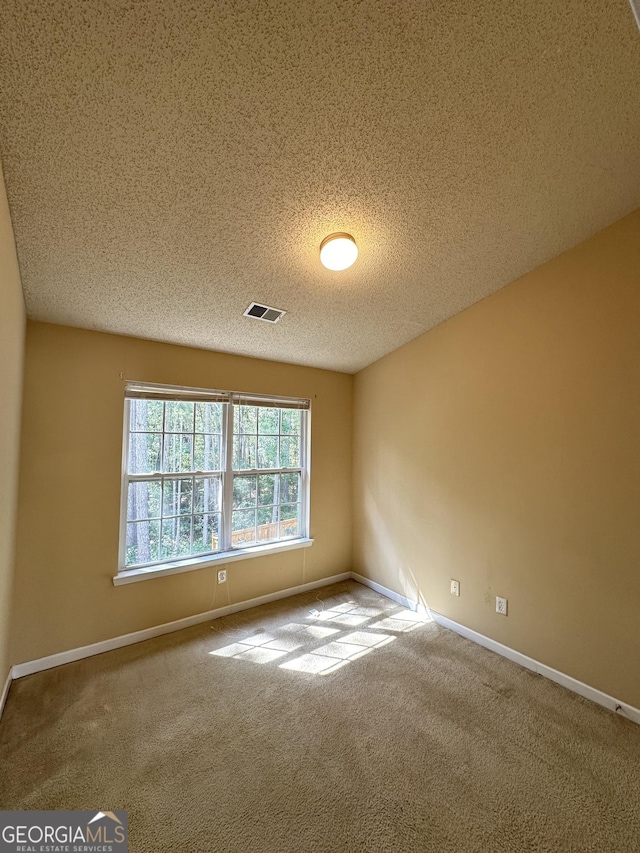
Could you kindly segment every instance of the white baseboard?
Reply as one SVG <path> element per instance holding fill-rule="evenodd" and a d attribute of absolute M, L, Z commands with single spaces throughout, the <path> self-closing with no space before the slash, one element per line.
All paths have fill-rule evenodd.
<path fill-rule="evenodd" d="M 18 678 L 65 664 L 153 638 L 261 605 L 350 579 L 350 572 L 343 573 L 268 594 L 246 601 L 229 605 L 206 612 L 89 645 L 14 665 L 9 678 Z"/>
<path fill-rule="evenodd" d="M 444 616 L 366 577 L 354 572 L 343 573 L 195 615 L 79 648 L 73 649 L 46 657 L 14 665 L 8 675 L 0 696 L 0 717 L 4 706 L 12 679 L 18 678 L 166 634 L 261 605 L 350 579 L 370 588 L 401 605 L 415 611 L 427 613 L 436 623 L 522 666 L 547 678 L 580 695 L 640 725 L 640 710 L 570 676 L 558 671 Z"/>
<path fill-rule="evenodd" d="M 363 576 L 352 572 L 351 578 L 411 610 L 426 610 L 436 623 L 534 672 L 539 674 L 584 697 L 640 725 L 640 710 L 572 677 L 550 667 L 530 657 L 454 621 Z"/>
<path fill-rule="evenodd" d="M 0 718 L 1 718 L 8 695 L 11 683 L 13 677 L 12 668 L 10 668 L 5 682 L 0 695 Z"/>
<path fill-rule="evenodd" d="M 370 579 L 355 572 L 350 572 L 351 579 L 361 584 L 370 588 L 386 597 L 407 608 L 415 611 L 427 609 L 420 606 L 414 601 L 392 590 L 385 587 Z"/>
<path fill-rule="evenodd" d="M 432 618 L 440 625 L 449 629 L 503 656 L 528 669 L 547 678 L 576 693 L 640 725 L 640 710 L 599 690 L 511 648 L 503 645 L 436 612 L 431 610 Z"/>

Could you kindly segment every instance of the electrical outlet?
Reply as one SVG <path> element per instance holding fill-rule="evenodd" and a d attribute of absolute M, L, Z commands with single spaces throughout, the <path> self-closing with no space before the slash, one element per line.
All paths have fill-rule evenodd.
<path fill-rule="evenodd" d="M 226 583 L 227 579 L 227 570 L 219 570 L 217 573 L 218 584 Z"/>
<path fill-rule="evenodd" d="M 455 596 L 460 596 L 460 582 L 457 580 L 451 579 L 450 584 L 450 593 Z"/>
<path fill-rule="evenodd" d="M 507 616 L 507 599 L 502 597 L 496 596 L 496 612 L 502 615 Z"/>

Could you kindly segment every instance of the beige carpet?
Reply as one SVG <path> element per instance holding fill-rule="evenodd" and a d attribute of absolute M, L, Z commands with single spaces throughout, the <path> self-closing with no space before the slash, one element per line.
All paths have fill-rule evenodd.
<path fill-rule="evenodd" d="M 130 851 L 198 851 L 220 853 L 301 853 L 305 851 L 432 851 L 443 852 L 591 851 L 640 852 L 640 728 L 434 624 L 421 622 L 397 605 L 356 583 L 348 582 L 313 593 L 300 596 L 13 682 L 0 729 L 0 804 L 2 808 L 129 809 Z"/>

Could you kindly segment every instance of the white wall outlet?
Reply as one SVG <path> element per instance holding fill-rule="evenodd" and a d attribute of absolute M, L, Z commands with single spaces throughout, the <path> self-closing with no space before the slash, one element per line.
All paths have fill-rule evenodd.
<path fill-rule="evenodd" d="M 457 580 L 451 579 L 450 584 L 450 593 L 455 596 L 460 596 L 460 582 Z"/>
<path fill-rule="evenodd" d="M 227 579 L 227 570 L 220 570 L 217 572 L 217 576 L 218 584 L 226 583 Z"/>
<path fill-rule="evenodd" d="M 496 596 L 496 612 L 502 615 L 507 616 L 507 599 L 502 597 Z"/>

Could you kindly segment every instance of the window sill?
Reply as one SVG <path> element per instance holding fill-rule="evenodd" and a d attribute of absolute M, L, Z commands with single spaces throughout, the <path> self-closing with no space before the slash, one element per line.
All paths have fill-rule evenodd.
<path fill-rule="evenodd" d="M 190 560 L 169 562 L 161 565 L 123 571 L 112 578 L 114 586 L 124 585 L 150 579 L 188 572 L 205 568 L 220 564 L 224 565 L 235 561 L 275 554 L 296 549 L 309 547 L 313 544 L 314 540 L 310 538 L 301 538 L 284 542 L 277 542 L 267 545 L 244 549 L 237 549 Z"/>

